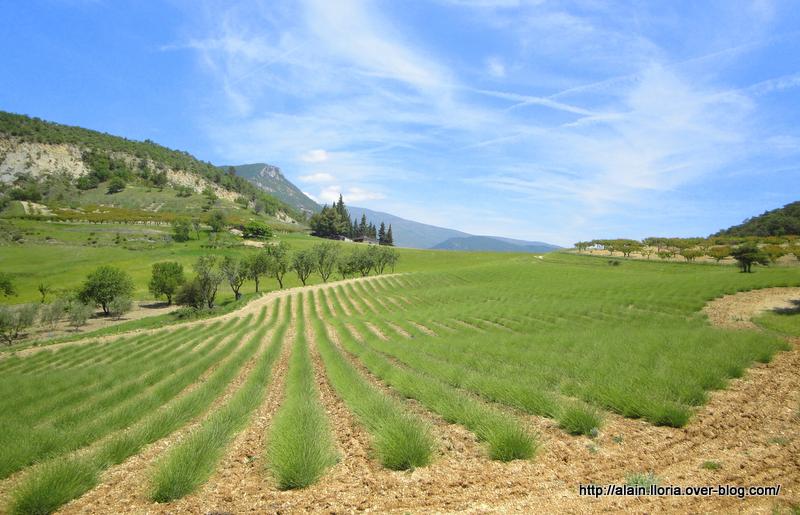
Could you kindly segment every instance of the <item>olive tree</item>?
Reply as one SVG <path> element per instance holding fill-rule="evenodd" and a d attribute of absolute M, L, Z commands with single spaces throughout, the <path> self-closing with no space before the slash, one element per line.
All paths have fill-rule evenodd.
<path fill-rule="evenodd" d="M 769 258 L 760 250 L 756 244 L 752 243 L 746 243 L 736 248 L 731 252 L 731 256 L 735 258 L 739 265 L 741 272 L 746 273 L 750 273 L 752 264 L 756 264 L 769 265 Z"/>
<path fill-rule="evenodd" d="M 282 241 L 276 245 L 270 245 L 265 248 L 265 251 L 268 257 L 268 264 L 269 274 L 273 276 L 278 282 L 281 289 L 283 288 L 283 278 L 290 268 L 289 255 L 289 245 Z"/>
<path fill-rule="evenodd" d="M 105 314 L 109 314 L 109 303 L 116 297 L 125 296 L 129 297 L 133 294 L 134 288 L 133 282 L 129 275 L 121 269 L 110 266 L 101 266 L 87 276 L 87 278 L 79 294 L 80 299 L 84 302 L 92 302 L 101 306 Z"/>
<path fill-rule="evenodd" d="M 251 255 L 245 262 L 248 277 L 254 281 L 255 285 L 255 291 L 259 293 L 260 279 L 261 277 L 267 275 L 269 272 L 269 267 L 270 259 L 266 252 L 260 251 Z"/>
<path fill-rule="evenodd" d="M 218 258 L 215 256 L 201 256 L 194 265 L 196 286 L 203 301 L 209 309 L 213 309 L 218 288 L 224 277 L 218 266 Z"/>
<path fill-rule="evenodd" d="M 10 345 L 16 339 L 35 322 L 39 307 L 39 304 L 24 304 L 17 306 L 6 306 L 0 307 L 0 336 Z"/>
<path fill-rule="evenodd" d="M 248 277 L 248 268 L 240 259 L 230 256 L 225 256 L 220 267 L 222 272 L 233 292 L 237 301 L 241 296 L 240 290 L 244 282 Z"/>
<path fill-rule="evenodd" d="M 333 272 L 336 267 L 339 260 L 339 245 L 331 242 L 327 242 L 316 245 L 313 247 L 316 269 L 325 283 Z"/>
<path fill-rule="evenodd" d="M 316 267 L 316 259 L 313 251 L 309 249 L 304 250 L 300 250 L 293 255 L 291 269 L 295 271 L 302 284 L 305 285 L 308 278 Z"/>
<path fill-rule="evenodd" d="M 183 265 L 177 262 L 159 262 L 152 265 L 151 279 L 149 283 L 149 290 L 154 296 L 158 297 L 162 295 L 167 298 L 167 301 L 171 306 L 173 297 L 185 280 Z"/>
<path fill-rule="evenodd" d="M 109 314 L 117 320 L 121 319 L 121 318 L 125 313 L 130 312 L 133 306 L 133 302 L 130 297 L 121 295 L 114 298 L 109 304 Z"/>

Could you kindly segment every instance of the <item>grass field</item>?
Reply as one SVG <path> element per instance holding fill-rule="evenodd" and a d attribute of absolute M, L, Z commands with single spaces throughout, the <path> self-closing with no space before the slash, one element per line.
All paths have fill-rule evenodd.
<path fill-rule="evenodd" d="M 454 253 L 403 250 L 397 274 L 262 297 L 224 319 L 213 320 L 6 357 L 0 363 L 0 494 L 9 513 L 49 513 L 68 503 L 67 510 L 81 511 L 82 502 L 103 503 L 125 495 L 108 482 L 132 466 L 128 511 L 176 511 L 201 506 L 236 477 L 238 492 L 278 499 L 282 489 L 328 488 L 345 474 L 370 484 L 374 477 L 405 477 L 415 489 L 426 482 L 425 472 L 458 460 L 460 445 L 477 445 L 468 462 L 513 471 L 537 462 L 555 437 L 569 443 L 601 435 L 621 417 L 640 419 L 664 432 L 690 425 L 713 391 L 724 388 L 755 363 L 766 363 L 789 345 L 773 332 L 731 331 L 711 327 L 700 311 L 706 302 L 721 295 L 763 287 L 800 285 L 796 269 L 775 268 L 742 275 L 730 267 L 632 261 L 610 267 L 604 259 L 562 254 L 544 256 Z M 46 259 L 63 258 L 64 268 L 42 272 L 35 246 L 3 247 L 3 260 L 31 284 L 45 277 L 68 285 L 101 258 L 129 268 L 141 291 L 151 261 L 174 258 L 190 264 L 201 248 L 195 243 L 139 253 L 113 247 L 89 248 L 77 256 L 73 246 L 54 244 Z M 782 333 L 797 334 L 796 315 L 768 315 L 758 321 Z M 255 421 L 254 414 L 273 394 L 278 408 Z M 316 243 L 303 235 L 285 235 L 296 249 Z M 453 443 L 449 427 L 456 427 L 466 444 Z M 542 427 L 556 430 L 543 440 Z"/>

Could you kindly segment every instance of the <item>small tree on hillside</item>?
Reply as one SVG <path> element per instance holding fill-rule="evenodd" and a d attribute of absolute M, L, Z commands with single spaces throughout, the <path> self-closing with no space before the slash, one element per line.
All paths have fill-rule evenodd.
<path fill-rule="evenodd" d="M 122 316 L 126 313 L 130 312 L 133 306 L 133 302 L 131 298 L 127 296 L 116 296 L 109 304 L 109 314 L 117 320 L 120 320 Z"/>
<path fill-rule="evenodd" d="M 90 305 L 79 301 L 75 301 L 70 304 L 67 313 L 70 326 L 76 329 L 84 326 L 94 311 L 93 307 Z"/>
<path fill-rule="evenodd" d="M 50 303 L 43 306 L 40 315 L 40 320 L 42 324 L 50 328 L 51 330 L 55 328 L 56 324 L 63 318 L 67 308 L 67 303 L 63 298 L 58 298 Z"/>
<path fill-rule="evenodd" d="M 699 250 L 692 249 L 688 248 L 680 250 L 680 254 L 686 261 L 691 262 L 697 258 L 702 256 L 704 254 Z"/>
<path fill-rule="evenodd" d="M 316 261 L 315 256 L 312 250 L 307 249 L 305 250 L 301 250 L 295 253 L 292 259 L 292 270 L 294 270 L 304 286 L 308 278 L 316 267 Z"/>
<path fill-rule="evenodd" d="M 134 285 L 132 280 L 128 274 L 119 268 L 108 266 L 101 266 L 93 272 L 89 274 L 79 294 L 80 297 L 83 302 L 93 302 L 101 306 L 105 314 L 109 314 L 109 304 L 115 297 L 122 296 L 132 296 L 134 289 Z"/>
<path fill-rule="evenodd" d="M 372 257 L 375 270 L 379 274 L 383 274 L 386 267 L 391 266 L 393 270 L 398 258 L 398 254 L 396 250 L 391 248 L 382 247 L 377 249 L 377 252 L 374 252 Z"/>
<path fill-rule="evenodd" d="M 726 246 L 712 246 L 708 251 L 708 255 L 712 258 L 718 263 L 727 257 L 731 255 L 730 247 Z"/>
<path fill-rule="evenodd" d="M 355 263 L 356 261 L 355 254 L 351 254 L 345 255 L 340 255 L 338 259 L 336 264 L 337 270 L 343 280 L 348 278 L 348 277 L 356 272 L 356 268 Z"/>
<path fill-rule="evenodd" d="M 265 251 L 269 259 L 269 264 L 268 266 L 269 272 L 278 282 L 281 289 L 283 288 L 283 278 L 290 268 L 289 255 L 289 245 L 282 241 L 276 245 L 266 246 Z"/>
<path fill-rule="evenodd" d="M 25 304 L 17 306 L 0 306 L 0 335 L 9 345 L 23 333 L 27 329 L 32 326 L 36 318 L 39 308 L 39 304 Z"/>
<path fill-rule="evenodd" d="M 149 290 L 154 296 L 158 297 L 164 295 L 167 299 L 168 304 L 172 304 L 173 296 L 185 281 L 183 266 L 179 263 L 175 262 L 161 262 L 152 264 L 152 272 L 151 279 L 149 283 Z"/>
<path fill-rule="evenodd" d="M 126 182 L 122 177 L 116 176 L 111 179 L 108 186 L 107 193 L 112 194 L 118 193 L 124 190 L 126 186 Z"/>
<path fill-rule="evenodd" d="M 355 270 L 359 272 L 363 278 L 364 277 L 368 276 L 374 266 L 374 252 L 370 252 L 370 249 L 358 250 L 353 254 L 353 263 Z"/>
<path fill-rule="evenodd" d="M 769 258 L 753 243 L 746 243 L 734 249 L 731 254 L 737 261 L 742 273 L 750 273 L 752 265 L 753 264 L 769 265 Z"/>
<path fill-rule="evenodd" d="M 214 211 L 210 216 L 208 222 L 212 232 L 217 233 L 221 232 L 225 229 L 226 223 L 225 217 L 223 211 Z"/>
<path fill-rule="evenodd" d="M 0 295 L 5 297 L 14 296 L 17 294 L 16 289 L 13 284 L 10 274 L 4 272 L 0 272 Z"/>
<path fill-rule="evenodd" d="M 230 256 L 225 256 L 221 264 L 221 270 L 224 275 L 234 294 L 237 301 L 241 298 L 240 290 L 244 282 L 248 276 L 248 270 L 244 263 L 237 258 Z"/>
<path fill-rule="evenodd" d="M 41 296 L 40 302 L 43 304 L 46 302 L 46 298 L 48 294 L 52 292 L 52 288 L 49 284 L 44 282 L 40 282 L 37 289 Z"/>
<path fill-rule="evenodd" d="M 255 291 L 259 293 L 260 278 L 268 274 L 269 272 L 269 257 L 266 252 L 260 251 L 251 255 L 246 261 L 246 265 L 249 278 L 255 281 Z"/>
<path fill-rule="evenodd" d="M 194 268 L 196 275 L 195 279 L 197 287 L 204 302 L 210 310 L 214 307 L 215 299 L 219 285 L 223 279 L 223 275 L 218 266 L 218 260 L 216 256 L 201 256 L 195 264 Z"/>
<path fill-rule="evenodd" d="M 339 256 L 339 246 L 331 242 L 330 242 L 317 245 L 313 248 L 316 265 L 316 269 L 325 283 L 333 272 L 337 264 Z"/>
<path fill-rule="evenodd" d="M 258 221 L 251 221 L 244 225 L 243 230 L 243 238 L 265 240 L 271 238 L 273 234 L 269 226 L 262 222 Z"/>
<path fill-rule="evenodd" d="M 192 228 L 191 223 L 189 220 L 181 218 L 175 220 L 172 224 L 173 232 L 173 240 L 177 242 L 184 242 L 190 240 L 190 233 Z"/>

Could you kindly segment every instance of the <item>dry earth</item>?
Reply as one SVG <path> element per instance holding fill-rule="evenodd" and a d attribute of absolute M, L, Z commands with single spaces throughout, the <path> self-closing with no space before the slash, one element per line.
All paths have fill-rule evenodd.
<path fill-rule="evenodd" d="M 135 491 L 124 495 L 113 483 L 123 481 L 123 470 L 142 479 L 142 469 L 175 440 L 170 437 L 104 475 L 102 485 L 67 507 L 69 513 L 178 513 L 411 512 L 593 513 L 597 512 L 678 513 L 787 512 L 800 501 L 800 341 L 793 339 L 791 351 L 779 353 L 771 363 L 755 365 L 725 390 L 711 393 L 709 402 L 700 408 L 687 426 L 680 429 L 659 427 L 609 414 L 601 434 L 595 438 L 568 436 L 552 420 L 518 414 L 541 436 L 542 445 L 535 459 L 504 464 L 489 460 L 482 445 L 464 428 L 445 422 L 412 400 L 400 399 L 408 408 L 428 420 L 440 449 L 430 466 L 406 472 L 394 472 L 381 468 L 370 454 L 369 437 L 327 382 L 309 330 L 318 388 L 332 427 L 341 459 L 317 484 L 300 491 L 277 491 L 261 458 L 272 414 L 279 406 L 293 328 L 289 330 L 266 400 L 248 427 L 234 439 L 214 477 L 198 492 L 167 506 L 147 502 L 140 479 Z M 578 484 L 623 484 L 628 474 L 652 471 L 662 485 L 783 485 L 779 498 L 688 497 L 612 497 L 596 499 L 578 496 Z M 784 289 L 773 288 L 715 299 L 705 309 L 711 323 L 725 327 L 753 328 L 750 318 L 761 310 L 782 306 L 800 294 L 800 288 Z M 253 313 L 278 298 L 299 293 L 299 288 L 272 293 L 225 318 Z M 386 393 L 395 394 L 353 361 L 369 381 Z M 369 303 L 352 301 L 346 310 L 368 310 Z M 342 284 L 307 287 L 321 303 L 318 291 Z M 701 467 L 706 460 L 720 464 L 718 471 Z M 335 345 L 339 336 L 326 324 Z"/>

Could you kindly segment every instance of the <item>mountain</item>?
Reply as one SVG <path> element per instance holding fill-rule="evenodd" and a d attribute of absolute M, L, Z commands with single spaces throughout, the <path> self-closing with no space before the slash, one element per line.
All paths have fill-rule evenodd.
<path fill-rule="evenodd" d="M 387 213 L 370 210 L 366 208 L 347 206 L 352 218 L 359 220 L 362 215 L 366 215 L 368 221 L 378 226 L 382 222 L 392 225 L 394 241 L 397 246 L 413 248 L 474 251 L 521 252 L 541 253 L 553 251 L 561 248 L 556 246 L 541 242 L 518 240 L 507 238 L 488 236 L 476 236 L 460 231 L 417 222 L 398 217 Z"/>
<path fill-rule="evenodd" d="M 288 205 L 299 211 L 309 214 L 319 211 L 320 206 L 306 195 L 283 175 L 279 167 L 264 163 L 255 163 L 232 166 L 235 170 L 237 175 L 244 178 Z M 230 166 L 222 166 L 223 171 L 232 167 Z"/>
<path fill-rule="evenodd" d="M 392 225 L 393 237 L 395 245 L 401 247 L 419 248 L 423 249 L 432 247 L 448 239 L 456 237 L 469 236 L 468 234 L 459 231 L 416 222 L 383 212 L 373 211 L 365 208 L 348 206 L 351 217 L 357 220 L 361 219 L 362 215 L 366 215 L 368 221 L 378 226 L 383 222 L 387 225 Z"/>
<path fill-rule="evenodd" d="M 170 221 L 177 216 L 206 217 L 211 209 L 222 210 L 236 222 L 261 217 L 292 223 L 301 217 L 300 212 L 243 178 L 226 172 L 185 152 L 171 149 L 149 140 L 138 141 L 79 127 L 65 125 L 0 110 L 0 209 L 25 207 L 32 202 L 46 206 L 53 216 L 60 218 L 102 219 L 114 216 L 118 219 Z M 109 186 L 115 183 L 114 192 Z"/>
<path fill-rule="evenodd" d="M 786 205 L 784 207 L 764 212 L 763 214 L 747 219 L 743 223 L 718 232 L 713 236 L 771 236 L 800 235 L 800 200 Z"/>
<path fill-rule="evenodd" d="M 511 252 L 546 253 L 557 250 L 561 247 L 541 242 L 537 242 L 487 236 L 468 236 L 451 238 L 432 247 L 432 249 L 445 250 L 474 251 Z"/>

